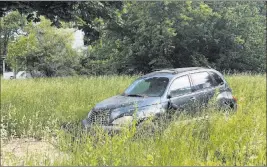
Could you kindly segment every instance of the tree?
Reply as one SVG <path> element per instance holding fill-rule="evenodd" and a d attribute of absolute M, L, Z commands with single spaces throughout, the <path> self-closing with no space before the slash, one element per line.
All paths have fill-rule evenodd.
<path fill-rule="evenodd" d="M 75 67 L 70 67 L 78 73 L 87 75 L 94 74 L 104 74 L 123 73 L 127 74 L 146 73 L 158 68 L 175 68 L 193 66 L 203 66 L 216 68 L 221 71 L 228 70 L 261 72 L 266 70 L 265 43 L 265 15 L 266 7 L 263 2 L 192 2 L 188 1 L 184 2 L 165 1 L 159 2 L 125 2 L 115 3 L 103 2 L 89 2 L 35 2 L 31 3 L 25 2 L 5 2 L 6 6 L 4 12 L 19 8 L 22 13 L 27 13 L 28 19 L 33 21 L 30 25 L 35 25 L 34 22 L 38 22 L 41 14 L 53 21 L 49 23 L 59 27 L 64 27 L 64 19 L 71 26 L 84 30 L 86 36 L 85 40 L 85 44 L 90 44 L 87 51 L 77 57 L 76 52 L 73 53 L 73 60 L 68 57 L 63 60 L 63 55 L 61 50 L 52 51 L 53 46 L 48 45 L 49 38 L 47 38 L 49 33 L 48 28 L 35 28 L 27 37 L 21 37 L 17 42 L 11 45 L 15 55 L 24 55 L 10 61 L 14 66 L 16 60 L 22 62 L 27 59 L 27 67 L 45 71 L 49 75 L 54 76 L 60 74 L 52 72 L 58 69 L 65 67 L 64 63 L 68 60 L 75 61 Z M 25 47 L 26 42 L 34 46 L 31 50 L 24 54 L 20 53 L 16 47 L 21 49 Z M 59 48 L 67 47 L 66 40 Z M 57 45 L 55 42 L 59 39 L 57 38 L 50 43 Z M 51 49 L 44 49 L 43 45 L 47 47 Z M 45 34 L 39 33 L 45 30 Z M 38 65 L 31 63 L 36 61 Z M 59 59 L 54 55 L 59 55 Z M 39 65 L 44 63 L 44 67 Z M 71 49 L 65 49 L 71 52 Z M 63 53 L 67 55 L 72 54 Z"/>
<path fill-rule="evenodd" d="M 222 7 L 220 11 L 223 18 L 217 21 L 218 30 L 217 33 L 218 36 L 228 36 L 229 42 L 227 47 L 227 43 L 222 40 L 217 44 L 222 48 L 220 52 L 220 57 L 216 62 L 219 69 L 226 69 L 240 71 L 248 71 L 261 72 L 265 71 L 266 67 L 266 59 L 265 54 L 266 38 L 265 25 L 266 17 L 261 14 L 262 7 L 264 7 L 263 1 L 261 4 L 254 2 L 245 3 L 243 2 L 232 2 L 226 6 Z"/>
<path fill-rule="evenodd" d="M 93 1 L 86 2 L 72 1 L 63 2 L 51 1 L 16 1 L 18 2 L 11 1 L 2 1 L 0 4 L 0 17 L 3 17 L 5 13 L 10 12 L 8 11 L 18 10 L 20 13 L 27 14 L 27 20 L 29 21 L 40 22 L 40 16 L 44 16 L 50 20 L 52 25 L 57 27 L 61 27 L 61 21 L 66 22 L 73 22 L 74 26 L 84 31 L 85 35 L 85 44 L 88 44 L 98 39 L 100 33 L 97 31 L 92 23 L 95 18 L 112 19 L 113 17 L 113 12 L 115 8 L 120 8 L 122 2 L 113 2 L 107 1 L 109 2 Z"/>
<path fill-rule="evenodd" d="M 45 75 L 49 77 L 54 76 L 60 76 L 75 75 L 75 65 L 77 65 L 79 59 L 77 54 L 71 46 L 73 39 L 72 35 L 74 30 L 68 29 L 59 29 L 50 26 L 51 22 L 42 17 L 40 24 L 32 23 L 28 25 L 24 28 L 28 35 L 19 37 L 17 41 L 9 45 L 8 61 L 12 66 L 18 70 L 27 70 L 33 73 L 37 71 L 41 71 Z"/>
<path fill-rule="evenodd" d="M 149 72 L 157 68 L 175 68 L 193 66 L 201 66 L 212 67 L 222 71 L 224 70 L 249 71 L 259 72 L 264 71 L 266 67 L 264 54 L 265 42 L 264 22 L 265 18 L 262 14 L 263 3 L 246 2 L 206 2 L 188 2 L 125 2 L 122 9 L 116 11 L 117 17 L 109 22 L 105 22 L 100 30 L 101 34 L 101 48 L 97 43 L 93 46 L 97 51 L 92 50 L 91 55 L 99 55 L 94 58 L 101 57 L 99 53 L 104 53 L 111 64 L 110 68 L 115 69 L 119 73 L 130 73 Z"/>
<path fill-rule="evenodd" d="M 24 17 L 20 15 L 18 11 L 14 11 L 7 14 L 5 17 L 1 18 L 0 23 L 0 58 L 5 59 L 7 52 L 8 44 L 13 41 L 14 41 L 17 36 L 21 34 L 21 30 L 24 25 L 25 25 L 25 21 L 26 21 Z M 1 64 L 1 74 L 2 72 L 2 62 Z"/>
<path fill-rule="evenodd" d="M 101 38 L 102 44 L 102 48 L 98 47 L 97 52 L 102 52 L 106 54 L 108 59 L 112 64 L 111 68 L 120 73 L 125 73 L 132 74 L 130 73 L 148 72 L 155 68 L 160 68 L 167 65 L 171 65 L 165 57 L 172 48 L 171 42 L 173 37 L 175 34 L 174 29 L 172 29 L 172 20 L 168 19 L 167 15 L 169 14 L 166 8 L 168 4 L 164 2 L 125 2 L 122 10 L 116 12 L 117 16 L 116 19 L 104 24 Z"/>

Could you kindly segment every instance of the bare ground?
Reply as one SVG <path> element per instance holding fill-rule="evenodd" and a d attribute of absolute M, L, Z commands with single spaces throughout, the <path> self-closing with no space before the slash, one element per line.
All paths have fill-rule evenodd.
<path fill-rule="evenodd" d="M 34 139 L 28 138 L 30 139 L 13 139 L 6 142 L 1 142 L 1 166 L 18 165 L 47 165 L 51 164 L 55 162 L 55 160 L 58 162 L 63 161 L 63 160 L 68 158 L 67 154 L 60 151 L 53 145 L 50 143 L 46 141 L 39 141 Z"/>

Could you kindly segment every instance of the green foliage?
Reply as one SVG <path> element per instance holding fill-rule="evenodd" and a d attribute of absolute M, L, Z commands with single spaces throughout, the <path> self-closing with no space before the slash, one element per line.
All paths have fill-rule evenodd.
<path fill-rule="evenodd" d="M 8 48 L 8 44 L 12 42 L 22 33 L 21 30 L 25 24 L 26 20 L 23 16 L 20 15 L 18 11 L 14 11 L 9 13 L 0 20 L 0 58 L 2 61 L 2 56 L 5 57 L 7 56 Z M 0 66 L 2 72 L 2 65 L 1 67 Z"/>
<path fill-rule="evenodd" d="M 26 19 L 22 16 L 20 15 L 18 11 L 13 11 L 15 12 L 8 13 L 5 17 L 1 18 L 0 23 L 0 37 L 1 35 L 0 42 L 0 55 L 6 55 L 8 42 L 13 41 L 20 33 L 21 28 L 25 25 L 25 23 Z"/>
<path fill-rule="evenodd" d="M 31 72 L 36 71 L 40 71 L 46 75 L 44 76 L 59 76 L 74 75 L 75 71 L 74 69 L 78 62 L 77 53 L 71 46 L 73 39 L 72 35 L 73 31 L 72 29 L 58 29 L 50 26 L 51 22 L 43 18 L 41 18 L 40 24 L 31 23 L 27 25 L 24 29 L 28 35 L 19 37 L 15 43 L 11 43 L 9 46 L 8 60 L 13 68 L 20 70 L 28 70 Z"/>
<path fill-rule="evenodd" d="M 25 42 L 29 43 L 33 42 L 31 56 L 27 56 L 28 60 L 19 55 L 19 61 L 10 60 L 14 68 L 15 65 L 25 67 L 25 63 L 29 68 L 36 69 L 35 61 L 42 65 L 37 68 L 45 71 L 48 76 L 59 76 L 66 71 L 64 75 L 72 75 L 76 74 L 85 75 L 130 74 L 146 73 L 158 68 L 175 68 L 193 66 L 202 66 L 211 67 L 221 71 L 232 71 L 243 72 L 248 71 L 257 73 L 266 71 L 265 43 L 266 33 L 264 28 L 266 7 L 263 2 L 193 2 L 189 1 L 183 2 L 168 1 L 154 2 L 125 2 L 120 3 L 98 2 L 73 2 L 67 3 L 54 2 L 48 5 L 47 10 L 53 13 L 49 15 L 44 13 L 45 9 L 38 8 L 38 13 L 28 19 L 41 18 L 38 14 L 39 12 L 51 19 L 57 9 L 60 14 L 59 18 L 55 18 L 56 22 L 61 19 L 69 22 L 60 25 L 63 27 L 76 27 L 83 30 L 85 34 L 84 44 L 89 44 L 88 49 L 78 53 L 74 51 L 64 44 L 68 41 L 68 34 L 65 39 L 62 34 L 63 29 L 57 29 L 49 27 L 54 22 L 38 23 L 47 26 L 36 28 L 39 24 L 30 23 L 25 30 L 29 33 L 28 39 L 22 37 L 9 48 L 17 55 L 27 51 Z M 26 10 L 30 13 L 39 4 L 42 8 L 48 2 L 36 2 L 37 5 Z M 44 29 L 51 34 L 58 32 L 62 35 L 56 35 L 55 39 L 47 34 L 43 35 Z M 67 8 L 65 13 L 53 6 L 57 4 Z M 64 17 L 68 12 L 72 13 L 70 17 Z M 44 43 L 41 50 L 39 44 Z M 58 69 L 62 71 L 56 74 Z M 19 2 L 23 4 L 27 6 L 24 2 Z M 5 5 L 9 6 L 11 4 L 7 3 Z M 69 8 L 77 9 L 74 11 Z M 48 45 L 48 41 L 52 42 Z"/>
<path fill-rule="evenodd" d="M 50 1 L 52 2 L 46 2 L 38 1 L 29 3 L 29 2 L 20 1 L 16 2 L 2 1 L 0 4 L 0 17 L 4 16 L 4 15 L 10 11 L 17 10 L 21 13 L 27 15 L 27 20 L 30 21 L 37 22 L 41 21 L 40 16 L 44 16 L 51 21 L 51 25 L 55 26 L 59 28 L 62 27 L 62 22 L 72 22 L 74 26 L 84 31 L 85 33 L 85 44 L 88 44 L 98 39 L 99 37 L 99 33 L 97 29 L 95 29 L 93 22 L 95 18 L 99 18 L 100 17 L 106 20 L 108 20 L 112 18 L 114 10 L 121 7 L 122 2 L 116 2 L 104 1 L 100 2 L 88 1 L 78 2 L 80 1 L 58 2 Z"/>
<path fill-rule="evenodd" d="M 220 26 L 220 31 L 217 32 L 218 36 L 228 36 L 230 42 L 220 41 L 219 45 L 221 49 L 220 57 L 217 62 L 218 66 L 221 70 L 226 69 L 242 71 L 254 71 L 261 72 L 265 71 L 266 67 L 266 63 L 262 63 L 267 59 L 264 55 L 266 42 L 265 38 L 267 33 L 264 30 L 264 22 L 266 21 L 266 17 L 260 14 L 260 7 L 264 7 L 264 4 L 258 4 L 254 2 L 248 3 L 235 3 L 222 7 L 221 13 L 223 13 L 221 21 L 216 23 Z"/>
<path fill-rule="evenodd" d="M 122 76 L 104 76 L 84 78 L 80 77 L 66 78 L 42 79 L 1 81 L 2 88 L 1 99 L 1 140 L 16 136 L 25 137 L 33 137 L 52 140 L 51 135 L 56 136 L 54 144 L 65 154 L 70 157 L 63 160 L 58 159 L 53 162 L 49 160 L 45 161 L 45 165 L 100 166 L 108 165 L 117 166 L 138 166 L 142 165 L 169 166 L 186 166 L 190 165 L 219 166 L 225 165 L 230 166 L 257 165 L 266 166 L 266 75 L 235 75 L 227 76 L 226 79 L 233 90 L 233 94 L 238 98 L 238 108 L 236 113 L 221 113 L 215 110 L 205 111 L 196 118 L 188 115 L 183 115 L 173 120 L 164 120 L 163 125 L 167 123 L 167 128 L 152 132 L 148 130 L 143 131 L 139 134 L 135 136 L 135 129 L 123 131 L 121 134 L 110 136 L 98 129 L 95 135 L 83 133 L 78 125 L 73 131 L 76 133 L 71 133 L 60 130 L 60 125 L 64 122 L 75 122 L 80 123 L 81 119 L 85 118 L 89 110 L 98 102 L 106 98 L 117 94 L 125 89 L 136 77 Z M 23 165 L 41 165 L 40 159 L 44 159 L 28 151 L 28 156 L 24 160 Z M 17 158 L 13 158 L 11 164 L 17 165 L 21 163 Z M 208 117 L 200 119 L 202 117 L 208 115 Z M 73 138 L 75 134 L 77 138 Z"/>
<path fill-rule="evenodd" d="M 3 99 L 1 103 L 3 118 L 9 117 L 9 121 L 15 122 L 16 126 L 16 135 L 21 136 L 30 129 L 33 128 L 36 132 L 39 128 L 41 130 L 47 126 L 53 129 L 55 125 L 50 126 L 50 121 L 59 120 L 58 126 L 67 121 L 72 122 L 78 122 L 85 117 L 90 109 L 98 102 L 108 97 L 122 92 L 130 83 L 135 78 L 127 77 L 129 76 L 111 77 L 104 76 L 100 77 L 82 77 L 62 78 L 50 79 L 40 78 L 31 80 L 23 81 L 18 84 L 17 82 L 2 81 L 2 88 L 1 99 Z M 33 88 L 34 84 L 38 87 Z M 31 124 L 25 123 L 31 121 Z M 15 91 L 15 87 L 19 89 Z M 10 130 L 8 134 L 12 134 Z"/>
<path fill-rule="evenodd" d="M 103 56 L 113 68 L 109 68 L 116 73 L 130 73 L 148 72 L 154 69 L 161 68 L 196 66 L 210 66 L 219 70 L 263 72 L 266 68 L 264 52 L 265 44 L 265 16 L 261 14 L 261 10 L 266 10 L 263 3 L 246 2 L 189 2 L 172 2 L 125 2 L 122 9 L 116 11 L 117 17 L 108 23 L 102 24 L 101 35 L 101 46 L 98 42 L 91 46 L 96 49 L 94 49 L 89 53 L 101 61 Z"/>

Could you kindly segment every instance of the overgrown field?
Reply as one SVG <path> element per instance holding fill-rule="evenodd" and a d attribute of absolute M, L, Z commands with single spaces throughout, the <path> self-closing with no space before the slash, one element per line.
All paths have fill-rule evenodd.
<path fill-rule="evenodd" d="M 56 158 L 56 153 L 50 151 L 51 158 L 48 154 L 35 154 L 28 151 L 26 155 L 20 159 L 11 152 L 7 153 L 1 148 L 1 164 L 16 165 L 100 165 L 129 165 L 133 166 L 140 165 L 155 165 L 159 166 L 168 165 L 239 165 L 266 165 L 266 75 L 241 75 L 237 74 L 225 77 L 233 90 L 233 94 L 238 98 L 238 111 L 233 114 L 211 110 L 203 112 L 210 117 L 204 119 L 180 123 L 182 119 L 192 119 L 185 115 L 173 121 L 162 131 L 147 135 L 150 132 L 143 132 L 138 135 L 134 135 L 134 129 L 112 137 L 100 132 L 95 136 L 80 133 L 78 126 L 73 132 L 66 132 L 60 129 L 61 124 L 69 122 L 73 125 L 79 123 L 96 103 L 106 98 L 119 93 L 123 91 L 136 77 L 123 76 L 81 77 L 38 79 L 1 81 L 1 146 L 9 150 L 10 143 L 18 139 L 33 139 L 52 143 L 53 147 L 60 155 Z M 74 139 L 72 136 L 79 136 Z"/>

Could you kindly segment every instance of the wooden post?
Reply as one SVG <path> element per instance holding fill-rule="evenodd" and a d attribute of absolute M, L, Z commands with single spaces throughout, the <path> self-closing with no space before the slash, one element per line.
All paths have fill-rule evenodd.
<path fill-rule="evenodd" d="M 5 59 L 6 58 L 2 57 L 3 66 L 2 70 L 3 68 L 3 74 L 4 76 L 5 68 Z"/>
<path fill-rule="evenodd" d="M 14 75 L 14 79 L 16 79 L 17 69 L 17 60 L 16 58 L 15 68 L 13 70 Z"/>

